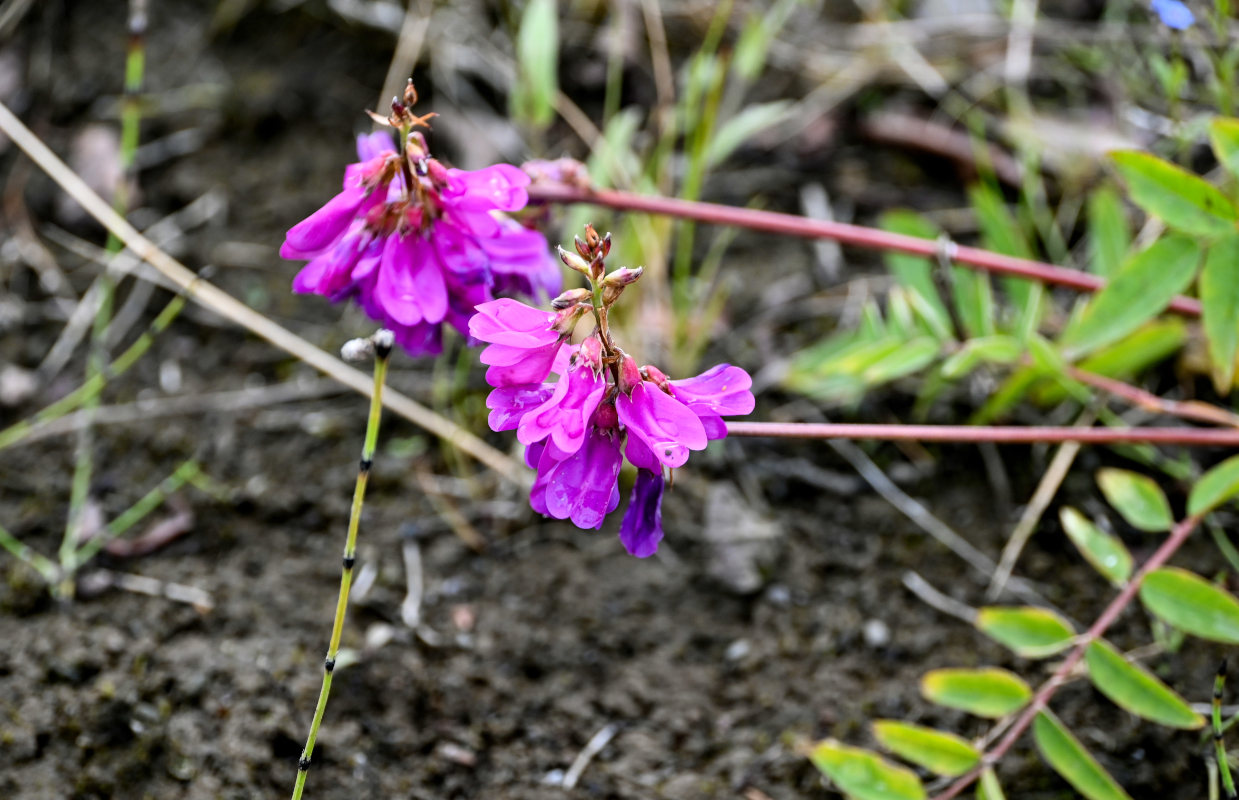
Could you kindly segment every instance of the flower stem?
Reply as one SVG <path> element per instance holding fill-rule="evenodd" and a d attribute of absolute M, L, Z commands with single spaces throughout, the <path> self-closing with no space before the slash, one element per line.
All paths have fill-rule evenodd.
<path fill-rule="evenodd" d="M 356 481 L 342 563 L 341 581 L 327 654 L 324 664 L 323 680 L 306 743 L 298 763 L 298 770 L 292 800 L 301 799 L 318 733 L 329 695 L 349 598 L 359 525 L 370 471 L 376 446 L 382 407 L 382 396 L 391 348 L 390 341 L 376 343 L 375 352 L 374 384 L 359 470 Z"/>
<path fill-rule="evenodd" d="M 895 251 L 935 258 L 941 253 L 958 265 L 997 274 L 1031 279 L 1046 284 L 1063 286 L 1086 292 L 1095 292 L 1107 285 L 1105 280 L 1085 272 L 1036 261 L 1008 256 L 976 248 L 930 240 L 852 224 L 806 218 L 797 215 L 603 189 L 583 189 L 565 184 L 536 183 L 527 187 L 531 202 L 570 204 L 581 203 L 628 211 L 635 211 L 812 239 L 827 239 L 863 248 Z M 1167 306 L 1170 310 L 1188 316 L 1200 316 L 1201 306 L 1197 299 L 1178 296 Z"/>
<path fill-rule="evenodd" d="M 728 435 L 736 436 L 807 439 L 870 439 L 894 441 L 946 442 L 1045 443 L 1076 442 L 1091 444 L 1140 443 L 1172 445 L 1234 447 L 1239 446 L 1239 429 L 1167 428 L 1081 428 L 1066 426 L 987 426 L 822 423 L 727 422 Z"/>

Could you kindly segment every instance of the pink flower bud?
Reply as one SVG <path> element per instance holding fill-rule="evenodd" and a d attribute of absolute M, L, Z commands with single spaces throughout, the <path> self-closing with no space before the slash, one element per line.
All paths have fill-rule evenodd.
<path fill-rule="evenodd" d="M 598 338 L 591 336 L 583 341 L 580 346 L 579 357 L 581 364 L 588 366 L 596 373 L 601 372 L 602 368 L 602 345 Z"/>
<path fill-rule="evenodd" d="M 651 365 L 646 365 L 641 370 L 646 376 L 647 380 L 654 384 L 664 391 L 669 391 L 668 385 L 669 377 L 655 366 Z"/>
<path fill-rule="evenodd" d="M 641 384 L 642 378 L 639 370 L 635 361 L 632 357 L 625 355 L 622 359 L 620 364 L 619 379 L 619 390 L 625 394 L 630 394 L 635 387 Z"/>
<path fill-rule="evenodd" d="M 592 277 L 590 266 L 586 261 L 577 254 L 566 251 L 561 245 L 557 247 L 558 254 L 562 262 L 571 269 L 588 277 Z"/>
<path fill-rule="evenodd" d="M 609 286 L 626 286 L 634 283 L 641 278 L 644 268 L 640 267 L 633 269 L 626 267 L 621 267 L 608 274 L 603 280 L 604 285 Z"/>
<path fill-rule="evenodd" d="M 557 297 L 552 302 L 552 307 L 557 310 L 562 310 L 570 308 L 580 303 L 584 303 L 588 302 L 592 294 L 590 290 L 586 288 L 576 288 L 564 292 Z"/>

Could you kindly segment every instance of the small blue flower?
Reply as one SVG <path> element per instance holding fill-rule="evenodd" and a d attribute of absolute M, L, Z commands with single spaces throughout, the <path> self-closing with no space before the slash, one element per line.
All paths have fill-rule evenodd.
<path fill-rule="evenodd" d="M 1195 24 L 1194 15 L 1185 3 L 1178 0 L 1151 0 L 1152 8 L 1166 26 L 1176 30 L 1184 30 Z"/>

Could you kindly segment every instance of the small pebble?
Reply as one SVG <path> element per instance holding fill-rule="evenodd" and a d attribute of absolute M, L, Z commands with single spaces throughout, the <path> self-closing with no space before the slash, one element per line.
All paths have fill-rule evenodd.
<path fill-rule="evenodd" d="M 732 642 L 727 648 L 725 652 L 725 659 L 733 662 L 743 660 L 751 651 L 751 645 L 747 639 L 739 639 Z"/>
<path fill-rule="evenodd" d="M 886 646 L 890 641 L 890 630 L 888 625 L 880 619 L 870 619 L 865 622 L 862 629 L 863 638 L 867 645 L 873 648 L 880 648 Z"/>

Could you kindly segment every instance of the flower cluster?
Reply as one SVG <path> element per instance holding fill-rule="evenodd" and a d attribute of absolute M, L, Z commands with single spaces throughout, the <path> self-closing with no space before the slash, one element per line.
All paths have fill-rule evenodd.
<path fill-rule="evenodd" d="M 386 130 L 358 137 L 359 162 L 346 167 L 343 190 L 319 210 L 289 230 L 280 252 L 284 258 L 310 260 L 293 281 L 295 292 L 320 294 L 334 301 L 354 299 L 368 315 L 394 331 L 398 343 L 412 354 L 435 353 L 441 349 L 442 323 L 447 322 L 465 334 L 475 306 L 493 300 L 495 291 L 553 295 L 559 289 L 560 275 L 543 236 L 505 215 L 527 205 L 529 176 L 515 166 L 501 164 L 474 171 L 448 169 L 429 155 L 425 139 L 415 127 L 424 126 L 431 115 L 417 117 L 408 109 L 417 99 L 410 83 L 403 100 L 395 99 L 391 116 L 379 121 L 398 129 L 403 150 L 398 152 Z"/>
<path fill-rule="evenodd" d="M 585 241 L 576 239 L 576 254 L 559 249 L 562 261 L 588 278 L 591 287 L 569 290 L 555 299 L 550 313 L 506 298 L 480 304 L 469 325 L 472 337 L 489 344 L 480 357 L 488 365 L 487 380 L 494 388 L 487 399 L 490 426 L 496 431 L 513 430 L 526 449 L 526 464 L 538 472 L 529 498 L 535 511 L 588 528 L 598 528 L 620 502 L 618 478 L 625 457 L 638 471 L 619 537 L 628 552 L 640 558 L 653 554 L 662 538 L 661 503 L 665 484 L 663 470 L 683 466 L 692 451 L 705 449 L 708 440 L 724 438 L 727 431 L 722 417 L 750 413 L 755 405 L 748 373 L 725 363 L 692 378 L 673 381 L 654 366 L 640 366 L 613 342 L 607 323 L 608 310 L 626 287 L 640 278 L 642 270 L 621 268 L 607 274 L 604 261 L 611 244 L 587 225 Z M 587 314 L 595 321 L 595 329 L 577 344 L 571 338 L 577 324 Z"/>

